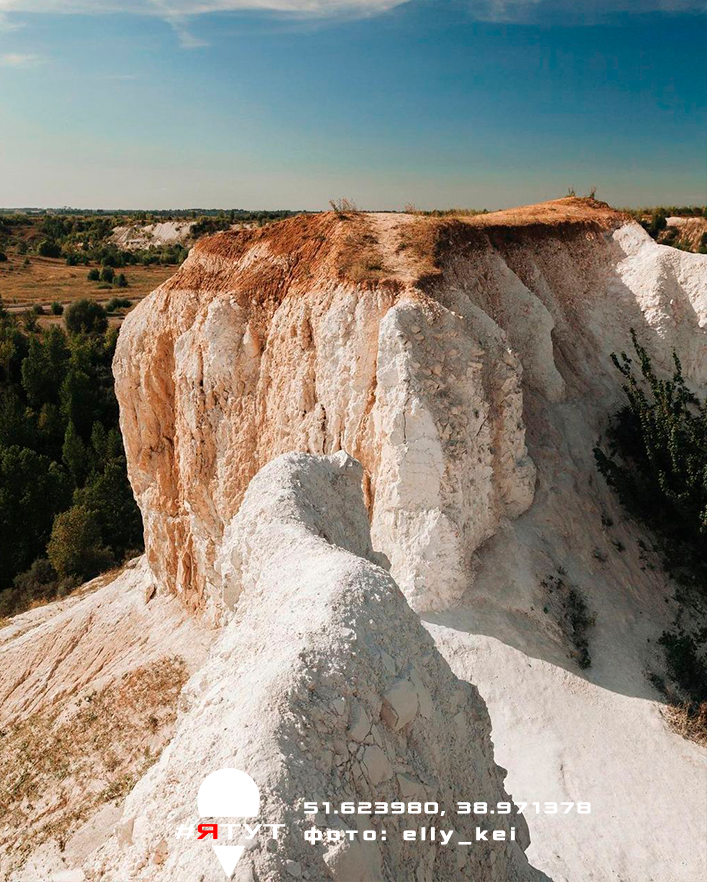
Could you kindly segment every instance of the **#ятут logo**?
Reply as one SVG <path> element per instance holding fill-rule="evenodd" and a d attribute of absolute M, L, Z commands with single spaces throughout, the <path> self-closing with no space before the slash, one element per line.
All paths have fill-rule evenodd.
<path fill-rule="evenodd" d="M 216 770 L 206 777 L 199 788 L 198 797 L 198 808 L 200 817 L 254 817 L 258 815 L 260 806 L 260 796 L 258 787 L 250 776 L 239 770 L 231 768 Z M 220 846 L 213 844 L 213 849 L 226 875 L 230 878 L 244 850 L 244 846 Z"/>

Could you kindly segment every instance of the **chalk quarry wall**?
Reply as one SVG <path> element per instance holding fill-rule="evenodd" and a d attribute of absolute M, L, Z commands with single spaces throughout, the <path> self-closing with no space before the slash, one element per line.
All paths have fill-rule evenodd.
<path fill-rule="evenodd" d="M 220 879 L 223 873 L 207 845 L 174 839 L 175 825 L 195 819 L 196 791 L 205 771 L 225 764 L 246 767 L 263 790 L 265 818 L 301 827 L 294 801 L 310 797 L 488 799 L 592 801 L 592 815 L 528 815 L 531 843 L 521 821 L 518 843 L 487 852 L 410 847 L 301 849 L 295 836 L 283 850 L 257 847 L 243 859 L 240 882 L 300 878 L 371 882 L 539 879 L 538 867 L 556 882 L 691 882 L 707 872 L 705 754 L 668 729 L 646 671 L 666 675 L 656 641 L 675 615 L 672 591 L 639 526 L 628 522 L 611 492 L 596 478 L 590 450 L 622 396 L 608 353 L 627 349 L 632 326 L 660 369 L 670 370 L 675 347 L 689 382 L 703 391 L 707 382 L 707 258 L 656 245 L 635 223 L 597 203 L 570 199 L 469 219 L 391 215 L 311 216 L 200 242 L 177 274 L 127 316 L 114 365 L 131 480 L 146 521 L 147 556 L 111 582 L 17 617 L 0 632 L 0 721 L 3 776 L 0 868 L 13 882 Z M 578 671 L 547 595 L 547 575 L 560 575 L 584 595 L 597 623 L 590 639 L 592 668 Z"/>
<path fill-rule="evenodd" d="M 389 214 L 300 217 L 257 231 L 224 234 L 199 243 L 179 272 L 127 317 L 114 364 L 132 482 L 145 517 L 148 558 L 161 591 L 176 594 L 200 619 L 227 622 L 238 603 L 238 582 L 224 578 L 223 542 L 251 477 L 272 459 L 291 450 L 327 455 L 343 450 L 360 461 L 374 547 L 388 555 L 393 576 L 458 677 L 477 685 L 490 710 L 497 761 L 509 770 L 508 789 L 520 801 L 591 801 L 592 815 L 530 815 L 530 861 L 558 882 L 691 882 L 707 873 L 707 783 L 704 751 L 670 731 L 663 716 L 663 700 L 645 674 L 666 679 L 665 660 L 657 641 L 677 615 L 673 589 L 641 526 L 631 522 L 596 472 L 591 450 L 624 397 L 609 353 L 630 350 L 629 329 L 634 328 L 660 371 L 670 371 L 675 348 L 689 383 L 703 393 L 707 384 L 707 257 L 658 245 L 632 220 L 590 200 L 567 199 L 473 218 L 429 218 Z M 580 592 L 596 622 L 590 634 L 591 669 L 580 671 L 557 616 L 557 598 L 548 596 L 549 576 Z"/>
<path fill-rule="evenodd" d="M 126 317 L 114 364 L 131 480 L 145 519 L 148 560 L 160 586 L 180 595 L 189 608 L 206 610 L 217 620 L 229 606 L 215 562 L 224 529 L 236 512 L 251 477 L 267 462 L 290 449 L 326 455 L 343 449 L 361 461 L 374 542 L 392 561 L 392 573 L 415 609 L 443 609 L 458 601 L 469 583 L 476 550 L 506 522 L 527 510 L 533 499 L 536 471 L 525 444 L 527 422 L 540 414 L 536 403 L 600 397 L 606 406 L 617 400 L 619 386 L 607 367 L 609 352 L 626 347 L 630 326 L 648 341 L 658 365 L 669 366 L 672 347 L 679 349 L 688 379 L 701 384 L 707 377 L 705 258 L 657 246 L 638 225 L 596 203 L 570 199 L 466 220 L 436 220 L 404 215 L 323 215 L 295 218 L 259 231 L 220 234 L 197 244 L 180 271 Z"/>

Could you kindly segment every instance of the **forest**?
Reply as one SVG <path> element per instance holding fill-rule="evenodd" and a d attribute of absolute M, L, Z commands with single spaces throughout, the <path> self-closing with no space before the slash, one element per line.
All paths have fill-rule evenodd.
<path fill-rule="evenodd" d="M 0 573 L 0 617 L 24 610 L 34 603 L 65 594 L 80 583 L 140 552 L 142 545 L 141 517 L 128 482 L 111 366 L 117 338 L 117 328 L 108 328 L 106 311 L 97 303 L 78 299 L 64 313 L 64 327 L 57 325 L 29 330 L 0 305 Z"/>

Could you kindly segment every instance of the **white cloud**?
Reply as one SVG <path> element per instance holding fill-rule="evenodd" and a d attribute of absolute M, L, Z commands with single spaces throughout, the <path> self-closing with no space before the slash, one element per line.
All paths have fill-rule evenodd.
<path fill-rule="evenodd" d="M 0 32 L 19 27 L 13 14 L 84 14 L 88 15 L 124 13 L 159 17 L 170 24 L 186 49 L 206 44 L 190 32 L 189 23 L 196 17 L 206 14 L 251 11 L 260 11 L 314 18 L 345 16 L 374 16 L 406 4 L 410 0 L 0 0 Z M 704 9 L 704 0 L 467 0 L 467 8 L 473 17 L 480 20 L 513 22 L 533 20 L 546 13 L 570 13 L 580 20 L 585 17 L 588 24 L 599 14 L 630 11 L 637 12 L 663 11 L 680 12 Z"/>
<path fill-rule="evenodd" d="M 378 14 L 404 4 L 410 0 L 0 0 L 0 17 L 5 13 L 50 13 L 85 14 L 126 13 L 152 15 L 167 18 L 171 16 L 188 17 L 217 12 L 229 12 L 251 10 L 271 11 L 313 16 L 329 16 L 346 13 Z M 526 8 L 542 7 L 576 9 L 601 9 L 605 11 L 682 11 L 704 8 L 703 0 L 468 0 L 469 9 L 509 16 Z"/>
<path fill-rule="evenodd" d="M 45 59 L 40 56 L 34 54 L 18 53 L 7 53 L 0 55 L 0 62 L 1 66 L 20 68 L 34 67 L 40 64 L 44 63 Z"/>
<path fill-rule="evenodd" d="M 403 4 L 408 0 L 0 0 L 0 12 L 94 14 L 118 12 L 153 15 L 165 18 L 172 16 L 195 16 L 208 13 L 250 10 L 262 10 L 324 16 L 350 12 L 379 13 Z"/>
<path fill-rule="evenodd" d="M 373 15 L 382 13 L 408 2 L 408 0 L 0 0 L 0 30 L 3 22 L 11 22 L 6 13 L 97 14 L 126 13 L 155 16 L 161 18 L 172 26 L 183 48 L 194 48 L 206 45 L 204 41 L 192 34 L 189 28 L 190 20 L 199 15 L 222 12 L 262 11 L 321 18 L 343 15 Z"/>
<path fill-rule="evenodd" d="M 625 12 L 643 13 L 654 12 L 686 12 L 704 9 L 704 0 L 468 0 L 468 6 L 474 17 L 485 20 L 496 21 L 506 21 L 537 20 L 542 16 L 548 17 L 558 14 L 572 14 L 578 19 L 583 19 L 588 23 L 593 23 L 597 16 Z"/>

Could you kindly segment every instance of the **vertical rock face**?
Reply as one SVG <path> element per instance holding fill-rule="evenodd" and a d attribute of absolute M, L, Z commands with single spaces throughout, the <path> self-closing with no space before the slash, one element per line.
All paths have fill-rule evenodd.
<path fill-rule="evenodd" d="M 526 510 L 534 497 L 535 471 L 525 447 L 525 423 L 537 410 L 534 400 L 555 403 L 590 390 L 616 401 L 618 384 L 605 381 L 608 352 L 626 347 L 628 328 L 649 329 L 661 339 L 656 361 L 669 364 L 671 346 L 679 346 L 687 376 L 699 382 L 707 377 L 704 336 L 693 333 L 706 322 L 707 298 L 699 283 L 702 257 L 659 247 L 636 225 L 596 203 L 571 199 L 464 220 L 439 220 L 401 215 L 320 215 L 296 218 L 256 231 L 220 234 L 197 244 L 180 271 L 129 314 L 121 333 L 114 367 L 132 483 L 145 518 L 148 558 L 160 584 L 180 594 L 190 608 L 223 612 L 222 586 L 214 565 L 224 528 L 237 510 L 250 477 L 264 464 L 289 449 L 322 454 L 344 449 L 364 465 L 364 490 L 376 544 L 391 558 L 394 576 L 416 609 L 444 608 L 458 600 L 469 581 L 474 553 L 506 521 Z"/>
<path fill-rule="evenodd" d="M 501 519 L 518 515 L 532 502 L 535 472 L 525 448 L 520 382 L 521 368 L 517 357 L 510 351 L 502 331 L 485 314 L 471 305 L 459 305 L 459 312 L 403 300 L 388 311 L 379 329 L 374 422 L 376 432 L 375 497 L 372 512 L 373 541 L 391 557 L 392 570 L 416 609 L 444 608 L 460 597 L 468 581 L 468 563 L 475 549 L 494 533 Z"/>
<path fill-rule="evenodd" d="M 347 231 L 330 218 L 316 217 L 278 228 L 275 238 L 252 231 L 242 239 L 224 234 L 199 245 L 175 279 L 157 291 L 123 331 L 115 366 L 131 479 L 145 516 L 148 559 L 161 583 L 178 592 L 190 607 L 221 609 L 220 586 L 213 565 L 223 529 L 237 510 L 248 482 L 261 465 L 279 454 L 294 448 L 319 453 L 345 448 L 365 461 L 372 462 L 370 416 L 375 380 L 376 341 L 380 319 L 394 300 L 393 288 L 358 290 L 354 285 L 339 283 L 329 266 Z"/>
<path fill-rule="evenodd" d="M 494 764 L 488 715 L 475 688 L 455 678 L 373 550 L 361 490 L 361 466 L 342 452 L 327 458 L 288 453 L 263 468 L 250 484 L 239 512 L 226 530 L 218 565 L 224 582 L 240 590 L 235 618 L 225 627 L 208 663 L 192 678 L 184 694 L 179 727 L 167 751 L 126 800 L 116 835 L 101 851 L 90 869 L 91 878 L 146 880 L 222 879 L 210 842 L 176 838 L 177 827 L 197 824 L 197 793 L 204 776 L 217 769 L 235 767 L 248 773 L 260 788 L 260 813 L 253 823 L 283 824 L 276 844 L 263 832 L 248 841 L 237 835 L 232 844 L 249 845 L 237 868 L 237 879 L 282 880 L 292 877 L 343 882 L 455 882 L 460 879 L 502 882 L 547 878 L 530 867 L 523 853 L 529 840 L 523 816 L 496 815 L 483 824 L 477 816 L 456 813 L 456 802 L 506 802 L 502 770 Z M 445 813 L 347 814 L 344 803 L 436 802 Z M 404 840 L 402 830 L 434 826 L 454 833 L 449 843 Z M 507 840 L 458 845 L 458 841 L 472 841 L 477 824 L 506 833 Z M 303 835 L 314 827 L 325 839 L 312 845 Z M 320 803 L 317 814 L 304 815 L 304 800 Z M 363 840 L 363 830 L 376 831 L 376 841 Z M 325 800 L 338 811 L 325 811 Z"/>

